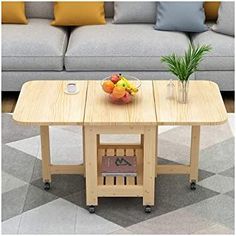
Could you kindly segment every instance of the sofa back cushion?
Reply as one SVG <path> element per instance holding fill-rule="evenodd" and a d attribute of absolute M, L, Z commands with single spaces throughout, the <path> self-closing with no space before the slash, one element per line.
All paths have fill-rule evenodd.
<path fill-rule="evenodd" d="M 104 2 L 105 13 L 105 17 L 108 18 L 113 18 L 114 14 L 114 2 Z"/>
<path fill-rule="evenodd" d="M 32 1 L 28 2 L 29 1 L 25 2 L 26 6 L 26 14 L 27 18 L 38 18 L 49 19 L 53 19 L 53 2 L 39 2 L 35 1 L 35 2 Z"/>
<path fill-rule="evenodd" d="M 26 6 L 26 14 L 27 18 L 39 18 L 48 19 L 52 19 L 54 18 L 53 5 L 55 3 L 51 2 L 40 2 L 34 1 L 36 2 L 25 2 Z M 114 12 L 114 6 L 113 2 L 104 2 L 105 4 L 105 14 L 106 18 L 113 18 Z"/>

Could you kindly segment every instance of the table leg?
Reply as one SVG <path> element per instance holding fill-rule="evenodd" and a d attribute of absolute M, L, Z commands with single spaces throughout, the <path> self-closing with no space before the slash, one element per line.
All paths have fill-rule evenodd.
<path fill-rule="evenodd" d="M 156 127 L 146 127 L 144 133 L 144 138 L 143 143 L 144 141 L 143 154 L 144 161 L 143 164 L 143 205 L 148 205 L 153 206 L 154 204 L 155 178 L 156 158 Z"/>
<path fill-rule="evenodd" d="M 49 130 L 49 126 L 41 126 L 40 129 L 41 142 L 41 146 L 42 164 L 42 170 L 43 182 L 46 183 L 51 183 L 51 179 L 50 166 L 51 162 L 50 161 L 50 145 Z"/>
<path fill-rule="evenodd" d="M 200 140 L 200 126 L 192 126 L 191 143 L 190 161 L 190 182 L 195 182 L 195 184 L 198 180 L 198 166 L 199 158 Z"/>
<path fill-rule="evenodd" d="M 85 161 L 86 181 L 86 204 L 90 206 L 95 206 L 98 204 L 97 189 L 97 185 L 98 181 L 97 174 L 97 136 L 95 132 L 92 127 L 84 127 L 85 137 Z"/>
<path fill-rule="evenodd" d="M 86 177 L 85 162 L 86 161 L 85 158 L 85 129 L 82 125 L 82 137 L 83 151 L 83 158 L 84 172 L 84 177 Z"/>
<path fill-rule="evenodd" d="M 159 126 L 157 126 L 156 129 L 156 148 L 155 152 L 156 150 L 155 155 L 155 161 L 156 159 L 155 166 L 159 165 L 158 164 L 158 144 L 159 132 L 158 134 L 159 130 Z M 156 167 L 155 169 L 155 175 L 157 178 Z"/>

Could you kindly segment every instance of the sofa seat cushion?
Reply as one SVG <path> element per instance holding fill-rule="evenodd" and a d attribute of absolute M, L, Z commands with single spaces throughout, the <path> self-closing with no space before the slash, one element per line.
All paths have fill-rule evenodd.
<path fill-rule="evenodd" d="M 2 25 L 2 70 L 38 70 L 57 70 L 59 71 L 63 69 L 63 64 L 65 51 L 67 46 L 68 37 L 67 32 L 65 29 L 58 27 L 54 27 L 50 25 L 51 20 L 45 19 L 30 19 L 28 25 Z"/>
<path fill-rule="evenodd" d="M 142 70 L 146 71 L 151 70 L 167 70 L 166 66 L 160 62 L 160 57 L 175 52 L 182 55 L 187 48 L 190 41 L 185 33 L 177 32 L 167 32 L 154 30 L 154 26 L 151 24 L 129 24 L 125 25 L 113 24 L 109 20 L 106 25 L 77 27 L 72 32 L 69 40 L 68 47 L 65 57 L 65 68 L 69 71 L 94 70 L 113 70 L 117 71 L 122 70 Z"/>
<path fill-rule="evenodd" d="M 200 64 L 198 69 L 204 71 L 215 71 L 230 70 L 234 70 L 234 37 L 214 32 L 210 30 L 202 33 L 193 34 L 192 33 L 191 38 L 193 45 L 195 45 L 210 44 L 212 48 L 211 52 L 207 53 L 203 60 Z"/>

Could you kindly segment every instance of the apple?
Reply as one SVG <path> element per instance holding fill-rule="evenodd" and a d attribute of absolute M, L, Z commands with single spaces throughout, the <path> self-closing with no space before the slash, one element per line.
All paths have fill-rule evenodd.
<path fill-rule="evenodd" d="M 131 102 L 132 98 L 132 97 L 127 91 L 125 94 L 121 99 L 124 103 L 128 103 Z"/>
<path fill-rule="evenodd" d="M 116 98 L 113 94 L 109 94 L 109 98 L 111 102 L 115 103 L 119 101 L 119 98 Z"/>
<path fill-rule="evenodd" d="M 120 79 L 119 75 L 115 74 L 114 73 L 111 77 L 111 80 L 115 85 Z"/>

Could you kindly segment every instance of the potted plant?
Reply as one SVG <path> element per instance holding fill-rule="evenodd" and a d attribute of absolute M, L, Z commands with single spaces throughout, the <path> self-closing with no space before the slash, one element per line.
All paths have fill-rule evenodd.
<path fill-rule="evenodd" d="M 190 75 L 196 71 L 199 64 L 203 59 L 204 55 L 211 50 L 211 45 L 194 46 L 190 44 L 188 50 L 186 51 L 185 52 L 184 56 L 177 56 L 177 55 L 173 53 L 172 55 L 167 56 L 163 56 L 161 57 L 161 61 L 162 63 L 166 63 L 170 72 L 175 75 L 178 79 L 178 101 L 182 103 L 187 103 L 188 96 L 188 92 L 189 80 Z"/>

